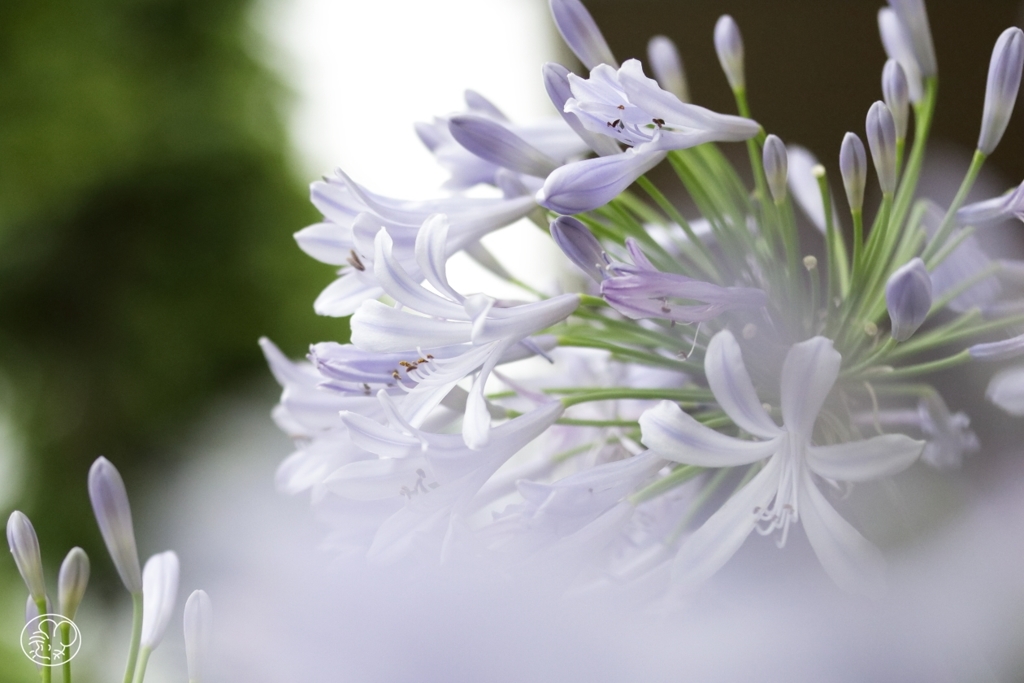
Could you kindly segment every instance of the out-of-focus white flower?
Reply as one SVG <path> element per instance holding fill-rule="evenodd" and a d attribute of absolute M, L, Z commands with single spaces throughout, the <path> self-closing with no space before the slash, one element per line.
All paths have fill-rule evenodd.
<path fill-rule="evenodd" d="M 199 683 L 203 680 L 211 647 L 213 623 L 213 614 L 211 601 L 206 592 L 200 589 L 193 592 L 186 601 L 184 612 L 183 624 L 189 683 Z"/>
<path fill-rule="evenodd" d="M 828 480 L 867 481 L 900 472 L 918 458 L 925 444 L 900 434 L 884 435 L 865 440 L 825 446 L 812 446 L 814 424 L 839 374 L 841 359 L 829 340 L 819 336 L 792 346 L 782 367 L 781 402 L 784 427 L 778 427 L 762 407 L 745 366 L 738 343 L 728 330 L 718 333 L 709 344 L 705 364 L 706 376 L 717 401 L 737 426 L 761 440 L 748 441 L 726 436 L 703 425 L 668 401 L 642 415 L 643 443 L 667 460 L 708 467 L 731 467 L 766 460 L 762 469 L 682 545 L 672 569 L 677 580 L 689 584 L 705 580 L 718 570 L 735 552 L 754 529 L 763 534 L 781 530 L 780 546 L 785 543 L 790 523 L 801 521 L 815 552 L 828 574 L 844 589 L 878 597 L 883 589 L 883 561 L 880 553 L 832 508 L 813 481 L 813 474 Z"/>
<path fill-rule="evenodd" d="M 179 576 L 179 561 L 174 551 L 167 551 L 153 556 L 147 561 L 143 570 L 143 596 L 144 600 L 141 645 L 145 649 L 154 650 L 162 639 L 171 616 L 175 609 Z"/>

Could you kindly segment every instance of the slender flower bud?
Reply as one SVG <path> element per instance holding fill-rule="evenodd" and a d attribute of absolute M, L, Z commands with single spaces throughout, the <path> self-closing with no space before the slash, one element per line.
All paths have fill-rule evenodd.
<path fill-rule="evenodd" d="M 910 39 L 915 57 L 923 77 L 928 78 L 937 75 L 937 64 L 934 47 L 924 0 L 889 0 L 890 5 L 905 28 Z"/>
<path fill-rule="evenodd" d="M 976 344 L 968 348 L 970 356 L 975 359 L 982 360 L 1002 361 L 1017 357 L 1024 354 L 1024 334 L 1000 341 Z"/>
<path fill-rule="evenodd" d="M 143 648 L 154 649 L 161 641 L 174 608 L 178 588 L 179 570 L 179 561 L 174 551 L 167 551 L 153 556 L 147 561 L 143 570 L 143 619 L 141 635 L 141 644 Z"/>
<path fill-rule="evenodd" d="M 598 241 L 584 224 L 577 219 L 569 216 L 561 216 L 552 222 L 550 228 L 551 233 L 556 243 L 566 256 L 578 267 L 599 283 L 604 279 L 606 259 L 604 251 Z"/>
<path fill-rule="evenodd" d="M 1000 142 L 1012 114 L 1017 97 L 1024 65 L 1024 33 L 1018 28 L 1012 27 L 1005 30 L 996 41 L 990 61 L 978 149 L 985 154 L 990 154 Z"/>
<path fill-rule="evenodd" d="M 731 88 L 734 92 L 745 89 L 744 58 L 744 51 L 742 39 L 738 26 L 733 18 L 729 15 L 723 15 L 718 19 L 714 31 L 714 44 L 721 66 L 727 77 Z"/>
<path fill-rule="evenodd" d="M 866 128 L 868 141 L 882 193 L 894 193 L 896 188 L 896 130 L 894 121 L 891 113 L 884 102 L 878 101 L 870 107 L 866 121 Z"/>
<path fill-rule="evenodd" d="M 881 8 L 878 13 L 878 23 L 880 36 L 886 53 L 889 58 L 897 61 L 903 69 L 907 81 L 910 100 L 915 103 L 920 101 L 924 92 L 920 67 L 915 56 L 909 35 L 894 11 L 890 8 Z"/>
<path fill-rule="evenodd" d="M 886 303 L 892 326 L 891 337 L 900 343 L 909 339 L 925 320 L 932 306 L 932 283 L 924 263 L 920 258 L 915 257 L 894 272 L 887 282 L 886 289 Z"/>
<path fill-rule="evenodd" d="M 786 199 L 788 168 L 788 155 L 786 147 L 779 137 L 771 133 L 765 140 L 763 151 L 763 166 L 769 188 L 773 198 L 778 204 Z"/>
<path fill-rule="evenodd" d="M 90 574 L 90 563 L 87 555 L 83 549 L 75 547 L 67 555 L 61 566 L 58 581 L 58 602 L 60 613 L 69 619 L 73 619 L 82 600 L 87 586 Z"/>
<path fill-rule="evenodd" d="M 184 613 L 184 633 L 189 683 L 197 683 L 202 680 L 202 675 L 205 668 L 212 638 L 212 625 L 213 615 L 211 602 L 206 592 L 202 590 L 196 590 L 191 594 L 186 602 Z"/>
<path fill-rule="evenodd" d="M 620 154 L 588 159 L 564 165 L 548 176 L 543 187 L 536 193 L 536 201 L 544 207 L 562 214 L 574 214 L 589 211 L 608 203 L 631 185 L 638 178 L 663 160 L 667 152 L 649 145 L 639 145 Z"/>
<path fill-rule="evenodd" d="M 677 96 L 682 102 L 690 102 L 688 86 L 681 59 L 676 46 L 672 40 L 665 36 L 659 35 L 651 38 L 647 48 L 648 60 L 656 80 L 662 88 Z"/>
<path fill-rule="evenodd" d="M 910 106 L 910 100 L 908 82 L 904 69 L 896 59 L 889 59 L 883 68 L 882 81 L 883 98 L 893 117 L 896 128 L 897 139 L 905 140 L 908 127 Z"/>
<path fill-rule="evenodd" d="M 47 599 L 39 544 L 34 528 L 26 515 L 19 511 L 15 511 L 10 515 L 7 525 L 7 538 L 10 550 L 13 556 L 18 569 L 28 589 L 32 600 L 38 601 Z"/>
<path fill-rule="evenodd" d="M 867 168 L 866 152 L 862 140 L 855 134 L 849 131 L 844 137 L 840 152 L 840 169 L 848 201 L 852 211 L 862 211 L 863 201 L 866 182 Z"/>
<path fill-rule="evenodd" d="M 132 522 L 131 510 L 123 481 L 117 469 L 104 457 L 100 457 L 91 466 L 88 477 L 88 489 L 95 517 L 111 558 L 126 589 L 134 595 L 143 589 L 142 579 Z"/>
<path fill-rule="evenodd" d="M 617 69 L 618 64 L 605 39 L 593 19 L 580 0 L 550 0 L 550 9 L 557 27 L 565 42 L 572 51 L 589 70 L 604 62 Z"/>
<path fill-rule="evenodd" d="M 516 172 L 543 178 L 560 165 L 559 163 L 521 138 L 497 121 L 479 115 L 467 114 L 452 117 L 449 121 L 449 131 L 458 143 L 473 154 L 485 160 Z"/>

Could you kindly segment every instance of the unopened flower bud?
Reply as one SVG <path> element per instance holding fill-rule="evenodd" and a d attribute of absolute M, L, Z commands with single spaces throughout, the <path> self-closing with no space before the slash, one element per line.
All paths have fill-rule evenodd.
<path fill-rule="evenodd" d="M 848 202 L 852 211 L 862 211 L 863 201 L 866 182 L 867 168 L 866 152 L 862 140 L 855 134 L 849 131 L 844 137 L 840 152 L 840 169 Z"/>
<path fill-rule="evenodd" d="M 889 0 L 889 3 L 907 32 L 912 46 L 913 52 L 923 77 L 928 78 L 937 75 L 937 64 L 934 47 L 924 0 Z"/>
<path fill-rule="evenodd" d="M 803 259 L 803 264 L 806 270 L 811 271 L 817 268 L 817 258 L 813 255 L 806 255 Z"/>
<path fill-rule="evenodd" d="M 897 61 L 903 69 L 907 81 L 910 100 L 915 103 L 920 101 L 924 91 L 920 67 L 917 61 L 909 35 L 894 11 L 890 8 L 881 8 L 878 13 L 878 23 L 880 36 L 886 53 L 889 58 Z"/>
<path fill-rule="evenodd" d="M 647 48 L 648 59 L 655 78 L 663 89 L 675 95 L 683 102 L 690 102 L 688 87 L 681 59 L 676 46 L 672 40 L 665 36 L 659 35 L 651 38 Z"/>
<path fill-rule="evenodd" d="M 1005 30 L 996 41 L 990 61 L 978 149 L 985 154 L 990 154 L 1000 142 L 1012 114 L 1017 97 L 1024 65 L 1024 33 L 1018 28 L 1012 27 Z"/>
<path fill-rule="evenodd" d="M 617 68 L 618 64 L 605 39 L 590 14 L 579 0 L 550 0 L 550 9 L 557 28 L 568 46 L 589 71 L 603 62 Z"/>
<path fill-rule="evenodd" d="M 980 360 L 1002 361 L 1018 357 L 1024 353 L 1024 335 L 1019 335 L 1004 340 L 993 342 L 976 344 L 968 348 L 968 352 L 972 358 Z"/>
<path fill-rule="evenodd" d="M 26 515 L 19 511 L 14 511 L 10 516 L 6 528 L 9 547 L 17 567 L 29 591 L 31 600 L 38 601 L 47 599 L 39 544 L 34 528 Z"/>
<path fill-rule="evenodd" d="M 560 165 L 559 163 L 514 133 L 499 122 L 483 116 L 471 114 L 452 116 L 449 122 L 449 131 L 458 143 L 474 155 L 497 165 L 523 174 L 544 178 Z"/>
<path fill-rule="evenodd" d="M 905 139 L 909 122 L 910 100 L 908 83 L 904 69 L 896 59 L 889 59 L 883 68 L 882 81 L 883 98 L 893 117 L 896 129 L 897 139 Z"/>
<path fill-rule="evenodd" d="M 90 575 L 90 565 L 88 557 L 83 549 L 75 547 L 67 555 L 60 568 L 58 582 L 58 602 L 60 613 L 69 619 L 73 619 L 84 596 Z"/>
<path fill-rule="evenodd" d="M 541 206 L 566 215 L 586 212 L 607 204 L 641 176 L 662 161 L 667 153 L 653 146 L 641 145 L 619 154 L 589 159 L 561 166 L 548 176 L 542 188 L 536 194 L 536 200 Z"/>
<path fill-rule="evenodd" d="M 932 282 L 922 259 L 915 257 L 894 272 L 886 284 L 886 303 L 892 326 L 891 337 L 900 343 L 909 339 L 925 320 L 932 306 Z"/>
<path fill-rule="evenodd" d="M 895 192 L 896 186 L 896 130 L 894 121 L 891 113 L 884 102 L 878 101 L 870 107 L 866 121 L 866 127 L 868 142 L 881 189 L 887 194 Z"/>
<path fill-rule="evenodd" d="M 788 155 L 786 147 L 779 137 L 771 133 L 765 140 L 763 151 L 763 166 L 769 188 L 773 198 L 778 203 L 783 202 L 786 198 L 788 170 Z"/>
<path fill-rule="evenodd" d="M 126 589 L 133 595 L 143 590 L 142 579 L 133 527 L 130 505 L 122 478 L 116 468 L 105 457 L 100 457 L 91 466 L 88 477 L 88 488 L 94 514 L 111 558 Z"/>
<path fill-rule="evenodd" d="M 167 551 L 153 556 L 147 561 L 143 570 L 143 620 L 141 634 L 141 646 L 151 650 L 159 644 L 163 636 L 175 605 L 179 578 L 179 561 L 174 551 Z"/>
<path fill-rule="evenodd" d="M 728 15 L 723 15 L 718 19 L 714 31 L 714 43 L 719 61 L 731 87 L 734 92 L 745 89 L 744 58 L 744 51 L 742 39 L 739 29 L 734 19 Z"/>
<path fill-rule="evenodd" d="M 568 216 L 561 216 L 552 222 L 550 228 L 553 239 L 566 256 L 578 267 L 599 283 L 604 279 L 604 268 L 606 261 L 604 250 L 588 228 L 578 219 Z"/>
<path fill-rule="evenodd" d="M 212 625 L 213 617 L 211 601 L 204 590 L 196 590 L 189 597 L 186 603 L 184 613 L 184 633 L 189 683 L 199 683 L 202 679 L 212 639 Z"/>

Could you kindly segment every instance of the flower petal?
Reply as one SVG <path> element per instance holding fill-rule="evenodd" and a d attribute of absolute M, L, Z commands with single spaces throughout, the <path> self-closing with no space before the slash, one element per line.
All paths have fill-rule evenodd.
<path fill-rule="evenodd" d="M 920 455 L 925 445 L 924 441 L 916 440 L 901 434 L 886 434 L 869 439 L 826 446 L 808 447 L 806 454 L 807 461 L 810 467 L 816 474 L 830 479 L 855 482 L 868 481 L 895 474 L 909 467 Z"/>
<path fill-rule="evenodd" d="M 822 566 L 835 583 L 845 590 L 878 599 L 885 591 L 885 562 L 879 550 L 839 515 L 827 501 L 812 480 L 810 471 L 804 471 L 800 488 L 799 515 L 812 547 Z"/>
<path fill-rule="evenodd" d="M 461 302 L 463 297 L 451 287 L 446 276 L 446 264 L 448 253 L 447 246 L 449 230 L 449 224 L 447 216 L 443 214 L 432 214 L 423 224 L 416 238 L 415 245 L 415 254 L 417 263 L 427 281 L 443 295 L 448 295 L 453 301 Z"/>
<path fill-rule="evenodd" d="M 803 435 L 809 440 L 817 417 L 838 376 L 842 358 L 840 354 L 834 350 L 832 340 L 818 336 L 792 346 L 787 355 L 783 365 L 781 380 L 781 407 L 786 430 Z"/>
<path fill-rule="evenodd" d="M 779 435 L 781 431 L 764 409 L 761 402 L 758 398 L 751 379 L 744 364 L 740 347 L 731 332 L 725 329 L 714 336 L 708 345 L 705 361 L 705 371 L 709 385 L 721 407 L 737 426 L 756 436 L 769 439 Z"/>
<path fill-rule="evenodd" d="M 778 442 L 774 439 L 767 441 L 746 441 L 725 435 L 703 425 L 681 410 L 677 403 L 662 401 L 659 405 L 644 412 L 639 419 L 642 433 L 641 442 L 662 457 L 680 463 L 711 467 L 725 467 L 749 464 L 770 456 L 778 450 Z"/>
<path fill-rule="evenodd" d="M 761 472 L 732 497 L 683 543 L 673 563 L 672 570 L 673 580 L 690 587 L 707 579 L 723 566 L 740 547 L 755 527 L 757 520 L 756 509 L 767 507 L 779 487 L 780 465 L 777 458 L 772 458 Z"/>

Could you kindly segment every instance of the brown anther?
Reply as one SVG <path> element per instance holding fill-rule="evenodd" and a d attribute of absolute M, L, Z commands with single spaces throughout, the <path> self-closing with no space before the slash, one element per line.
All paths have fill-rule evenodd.
<path fill-rule="evenodd" d="M 435 357 L 431 354 L 427 354 L 426 358 L 429 360 L 434 358 Z"/>
<path fill-rule="evenodd" d="M 615 120 L 607 123 L 607 127 L 610 127 L 615 128 L 621 124 L 621 121 L 618 119 Z"/>
<path fill-rule="evenodd" d="M 403 361 L 405 360 L 399 362 L 399 364 L 400 366 L 408 368 L 408 367 L 412 364 L 407 361 Z"/>
<path fill-rule="evenodd" d="M 663 119 L 659 118 L 655 118 L 651 121 L 660 128 L 665 125 L 665 121 Z"/>
<path fill-rule="evenodd" d="M 400 379 L 400 375 L 397 369 L 396 369 L 392 371 L 392 376 L 395 380 Z"/>
<path fill-rule="evenodd" d="M 625 109 L 624 105 L 621 104 L 616 107 L 618 108 L 616 109 L 623 110 Z"/>
<path fill-rule="evenodd" d="M 354 250 L 350 250 L 350 253 L 347 259 L 348 263 L 353 267 L 360 271 L 365 271 L 365 265 L 361 261 L 359 257 Z"/>

